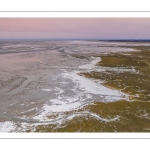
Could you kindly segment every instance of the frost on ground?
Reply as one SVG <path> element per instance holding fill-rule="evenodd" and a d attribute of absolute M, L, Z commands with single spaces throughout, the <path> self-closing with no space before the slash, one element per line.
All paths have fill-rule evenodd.
<path fill-rule="evenodd" d="M 15 130 L 16 126 L 16 124 L 10 121 L 5 121 L 7 122 L 0 122 L 0 132 L 13 132 Z"/>
<path fill-rule="evenodd" d="M 38 120 L 45 121 L 51 121 L 51 123 L 55 123 L 59 121 L 60 123 L 64 122 L 67 118 L 67 120 L 73 117 L 81 116 L 85 116 L 85 114 L 91 114 L 91 112 L 85 113 L 75 113 L 71 115 L 68 118 L 65 114 L 65 112 L 70 112 L 74 110 L 77 110 L 95 101 L 102 101 L 109 102 L 116 101 L 122 99 L 128 100 L 128 96 L 125 94 L 117 90 L 111 89 L 108 88 L 104 86 L 99 82 L 98 81 L 89 79 L 79 75 L 80 71 L 75 71 L 69 72 L 65 70 L 64 69 L 62 74 L 61 72 L 61 77 L 59 76 L 64 82 L 61 82 L 61 86 L 54 89 L 54 93 L 56 90 L 59 94 L 53 99 L 50 99 L 42 108 L 42 110 L 40 114 L 33 118 Z M 83 68 L 87 70 L 92 69 L 95 67 L 96 63 L 102 60 L 98 57 L 92 57 L 93 61 L 89 64 L 84 64 L 86 65 L 79 66 L 79 68 Z M 49 118 L 52 114 L 57 114 L 57 117 L 53 119 Z M 49 92 L 53 90 L 51 89 L 45 89 L 45 91 Z M 93 113 L 92 117 L 97 117 Z M 109 120 L 103 118 L 103 121 Z M 111 122 L 114 119 L 110 119 Z M 100 118 L 100 115 L 99 117 L 96 118 Z M 65 84 L 68 83 L 70 84 Z"/>
<path fill-rule="evenodd" d="M 120 91 L 106 87 L 102 85 L 102 81 L 98 80 L 93 80 L 80 75 L 80 73 L 84 72 L 88 72 L 95 71 L 100 72 L 104 71 L 127 72 L 129 71 L 136 72 L 135 68 L 130 69 L 126 68 L 117 68 L 105 67 L 97 66 L 96 64 L 101 61 L 101 57 L 88 57 L 91 56 L 99 56 L 100 53 L 104 53 L 128 51 L 134 51 L 134 49 L 121 48 L 117 45 L 114 47 L 110 47 L 106 45 L 109 43 L 102 43 L 104 47 L 100 47 L 100 42 L 90 42 L 86 41 L 74 42 L 71 41 L 66 44 L 62 42 L 59 46 L 54 42 L 49 45 L 56 45 L 50 49 L 54 52 L 57 51 L 57 55 L 52 55 L 52 53 L 47 56 L 48 52 L 46 50 L 45 52 L 37 55 L 37 64 L 29 63 L 26 72 L 22 72 L 21 76 L 27 76 L 33 68 L 33 75 L 34 83 L 32 80 L 30 75 L 26 81 L 26 78 L 21 78 L 19 81 L 17 76 L 14 80 L 9 80 L 16 84 L 14 84 L 11 89 L 6 92 L 8 92 L 15 87 L 17 90 L 9 93 L 12 94 L 19 91 L 21 95 L 19 100 L 24 98 L 26 95 L 26 100 L 23 101 L 23 103 L 20 102 L 19 108 L 17 106 L 15 100 L 10 103 L 11 108 L 14 108 L 21 109 L 22 112 L 17 112 L 15 113 L 18 118 L 27 119 L 23 122 L 15 122 L 8 121 L 0 123 L 0 132 L 20 132 L 25 131 L 29 129 L 34 132 L 36 126 L 46 124 L 61 124 L 76 117 L 88 116 L 104 122 L 114 121 L 119 119 L 119 115 L 113 118 L 103 118 L 97 114 L 87 111 L 77 111 L 81 108 L 95 102 L 112 102 L 120 100 L 128 100 L 128 96 Z M 88 59 L 74 57 L 70 54 L 75 54 L 84 56 L 84 53 Z M 42 76 L 40 78 L 36 78 L 35 74 L 41 72 Z M 27 87 L 26 89 L 20 88 L 20 85 L 24 83 Z M 33 50 L 40 50 L 40 47 L 36 48 L 36 44 Z M 32 103 L 30 103 L 30 93 L 32 96 Z M 21 114 L 26 114 L 30 114 L 30 116 L 24 116 Z M 42 43 L 42 47 L 44 47 L 46 43 Z M 23 111 L 22 110 L 24 107 L 28 107 Z M 43 98 L 49 97 L 44 101 Z M 29 102 L 25 105 L 28 98 Z M 76 44 L 79 44 L 79 47 L 76 47 Z M 48 73 L 44 70 L 48 69 Z M 29 80 L 31 84 L 27 84 Z M 89 59 L 92 62 L 88 63 Z M 22 57 L 26 57 L 23 54 Z"/>

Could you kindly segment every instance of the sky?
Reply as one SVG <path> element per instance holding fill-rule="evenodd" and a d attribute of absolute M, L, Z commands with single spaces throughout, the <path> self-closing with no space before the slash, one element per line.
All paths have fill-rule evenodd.
<path fill-rule="evenodd" d="M 0 39 L 150 39 L 150 18 L 0 18 Z"/>

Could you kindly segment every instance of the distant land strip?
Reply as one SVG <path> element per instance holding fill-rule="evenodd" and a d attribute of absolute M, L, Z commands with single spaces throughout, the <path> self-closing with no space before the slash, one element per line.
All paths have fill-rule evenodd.
<path fill-rule="evenodd" d="M 1 12 L 130 12 L 128 13 L 133 12 L 150 12 L 150 11 L 146 10 L 147 11 L 18 11 L 14 10 L 16 11 L 0 11 Z"/>

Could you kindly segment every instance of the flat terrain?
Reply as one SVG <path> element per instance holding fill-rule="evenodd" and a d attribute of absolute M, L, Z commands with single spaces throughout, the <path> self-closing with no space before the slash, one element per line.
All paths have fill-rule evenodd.
<path fill-rule="evenodd" d="M 93 41 L 0 41 L 0 126 L 0 131 L 3 132 L 150 132 L 150 92 L 149 88 L 150 82 L 150 43 L 130 42 L 115 42 Z"/>

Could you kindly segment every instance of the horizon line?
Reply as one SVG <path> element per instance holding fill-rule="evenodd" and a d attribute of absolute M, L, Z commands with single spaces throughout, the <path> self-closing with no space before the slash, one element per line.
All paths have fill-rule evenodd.
<path fill-rule="evenodd" d="M 144 38 L 127 38 L 117 39 L 119 38 L 113 39 L 105 39 L 91 38 L 93 39 L 87 38 L 88 39 L 84 38 L 68 38 L 70 39 L 66 38 L 67 39 L 59 38 L 55 39 L 57 38 L 52 39 L 54 38 L 24 38 L 18 39 L 20 38 L 15 38 L 1 39 L 0 37 L 0 40 L 93 40 L 108 41 L 117 41 L 115 40 L 119 41 L 130 40 L 136 40 L 134 41 L 138 40 L 136 41 L 143 40 L 150 40 L 150 39 Z"/>

